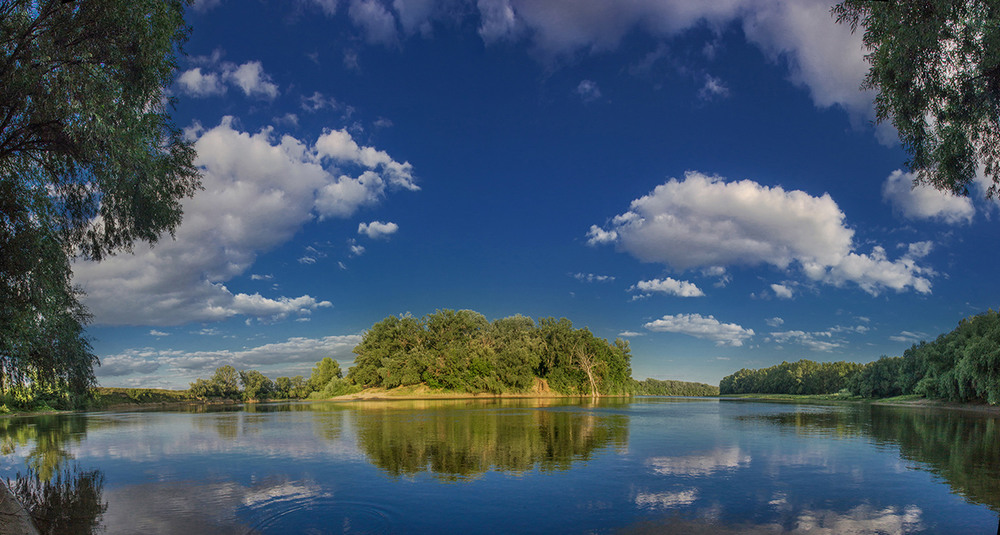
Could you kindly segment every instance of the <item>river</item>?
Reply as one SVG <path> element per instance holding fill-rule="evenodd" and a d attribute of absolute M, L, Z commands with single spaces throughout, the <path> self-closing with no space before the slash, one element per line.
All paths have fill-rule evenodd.
<path fill-rule="evenodd" d="M 642 397 L 593 401 L 558 399 L 384 401 L 264 404 L 173 410 L 48 415 L 0 419 L 3 455 L 0 471 L 18 495 L 43 518 L 39 527 L 54 533 L 163 534 L 408 533 L 822 533 L 997 533 L 1000 508 L 1000 419 L 986 415 L 930 409 L 850 405 L 831 406 L 710 399 Z"/>

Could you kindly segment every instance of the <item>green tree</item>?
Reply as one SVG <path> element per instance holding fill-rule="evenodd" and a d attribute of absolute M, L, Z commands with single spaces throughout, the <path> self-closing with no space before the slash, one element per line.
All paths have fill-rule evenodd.
<path fill-rule="evenodd" d="M 334 378 L 341 379 L 343 376 L 339 363 L 335 360 L 329 357 L 325 357 L 313 367 L 308 383 L 310 388 L 315 391 L 320 391 Z"/>
<path fill-rule="evenodd" d="M 164 91 L 174 75 L 179 44 L 188 36 L 182 17 L 187 0 L 87 0 L 0 0 L 0 321 L 0 353 L 5 391 L 14 382 L 20 387 L 42 380 L 78 395 L 93 384 L 92 366 L 97 363 L 80 326 L 88 319 L 70 283 L 69 260 L 76 255 L 98 260 L 107 254 L 129 249 L 136 240 L 155 242 L 165 230 L 172 233 L 181 220 L 181 200 L 199 188 L 199 175 L 193 164 L 194 150 L 172 123 L 166 110 L 171 104 Z"/>
<path fill-rule="evenodd" d="M 910 155 L 909 168 L 917 174 L 918 180 L 944 190 L 966 195 L 979 167 L 992 182 L 987 196 L 995 196 L 1000 182 L 1000 28 L 1000 4 L 994 0 L 929 0 L 895 1 L 847 0 L 832 8 L 838 22 L 849 24 L 853 32 L 860 26 L 864 28 L 863 40 L 871 67 L 862 88 L 876 90 L 876 113 L 878 122 L 890 120 L 899 133 L 901 142 Z"/>
<path fill-rule="evenodd" d="M 275 383 L 258 370 L 252 370 L 246 371 L 242 370 L 238 372 L 240 384 L 242 385 L 242 396 L 244 400 L 264 400 L 273 396 L 276 390 Z"/>

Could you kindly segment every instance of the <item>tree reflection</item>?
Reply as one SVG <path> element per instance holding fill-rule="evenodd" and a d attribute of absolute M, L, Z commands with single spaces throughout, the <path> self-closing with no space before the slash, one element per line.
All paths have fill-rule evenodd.
<path fill-rule="evenodd" d="M 865 436 L 879 444 L 898 446 L 902 458 L 919 463 L 919 467 L 938 475 L 950 485 L 954 492 L 973 502 L 985 505 L 1000 513 L 1000 434 L 1000 419 L 962 412 L 941 410 L 925 410 L 874 405 L 864 406 L 849 410 L 809 411 L 775 414 L 743 418 L 764 420 L 792 428 L 799 433 L 838 437 Z"/>
<path fill-rule="evenodd" d="M 7 480 L 10 490 L 26 509 L 41 534 L 85 535 L 97 532 L 100 525 L 102 515 L 107 509 L 107 503 L 102 500 L 104 481 L 103 473 L 99 470 L 83 471 L 77 466 L 56 472 L 52 478 L 41 477 L 38 471 L 30 466 L 26 475 L 18 473 L 15 480 Z"/>
<path fill-rule="evenodd" d="M 77 415 L 43 415 L 30 418 L 18 418 L 0 419 L 0 435 L 3 439 L 1 452 L 6 455 L 13 453 L 17 447 L 31 447 L 25 459 L 28 467 L 44 480 L 50 480 L 66 460 L 73 459 L 67 448 L 72 443 L 78 443 L 87 432 L 87 418 Z"/>
<path fill-rule="evenodd" d="M 597 451 L 611 446 L 626 447 L 628 439 L 628 417 L 622 414 L 576 409 L 542 409 L 507 405 L 479 406 L 438 405 L 432 410 L 428 407 L 400 408 L 399 404 L 371 403 L 354 412 L 360 448 L 374 464 L 392 476 L 412 476 L 428 470 L 443 480 L 462 480 L 493 470 L 521 473 L 537 468 L 544 471 L 569 469 L 573 461 L 587 460 Z"/>

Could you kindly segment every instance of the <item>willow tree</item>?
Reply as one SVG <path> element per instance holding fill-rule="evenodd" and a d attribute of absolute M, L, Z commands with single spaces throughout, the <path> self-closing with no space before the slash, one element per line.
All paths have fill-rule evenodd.
<path fill-rule="evenodd" d="M 895 1 L 847 0 L 832 8 L 838 22 L 849 24 L 852 30 L 864 29 L 863 39 L 871 66 L 863 85 L 863 89 L 875 89 L 877 122 L 890 121 L 898 131 L 902 144 L 910 155 L 908 166 L 920 182 L 930 184 L 939 189 L 965 195 L 980 169 L 991 183 L 986 196 L 996 196 L 1000 182 L 1000 3 L 996 0 L 917 0 Z"/>
<path fill-rule="evenodd" d="M 156 242 L 164 232 L 173 232 L 181 220 L 181 200 L 199 188 L 199 174 L 193 164 L 194 150 L 171 121 L 167 109 L 172 105 L 164 90 L 174 75 L 179 47 L 189 32 L 182 19 L 187 0 L 0 0 L 0 304 L 0 364 L 7 380 L 32 382 L 34 378 L 57 377 L 59 385 L 76 390 L 93 382 L 92 367 L 95 362 L 81 327 L 87 317 L 71 284 L 70 260 L 77 256 L 94 260 L 130 248 L 135 241 Z"/>

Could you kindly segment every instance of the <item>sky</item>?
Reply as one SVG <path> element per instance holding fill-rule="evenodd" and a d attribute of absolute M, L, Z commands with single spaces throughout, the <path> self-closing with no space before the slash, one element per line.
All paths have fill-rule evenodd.
<path fill-rule="evenodd" d="M 914 186 L 893 126 L 874 123 L 873 93 L 859 90 L 868 67 L 859 35 L 833 21 L 826 1 L 546 0 L 198 0 L 186 13 L 191 32 L 169 93 L 177 102 L 171 117 L 196 148 L 203 189 L 184 203 L 184 219 L 174 235 L 97 263 L 76 261 L 73 276 L 94 318 L 87 332 L 102 363 L 95 373 L 103 386 L 182 388 L 224 364 L 261 371 L 270 377 L 304 375 L 323 357 L 335 357 L 346 371 L 366 328 L 388 316 L 470 308 L 493 320 L 511 315 L 565 318 L 605 339 L 625 338 L 631 343 L 633 376 L 716 383 L 734 371 L 798 360 L 868 362 L 952 330 L 962 318 L 997 307 L 997 205 L 978 183 L 966 199 Z"/>

